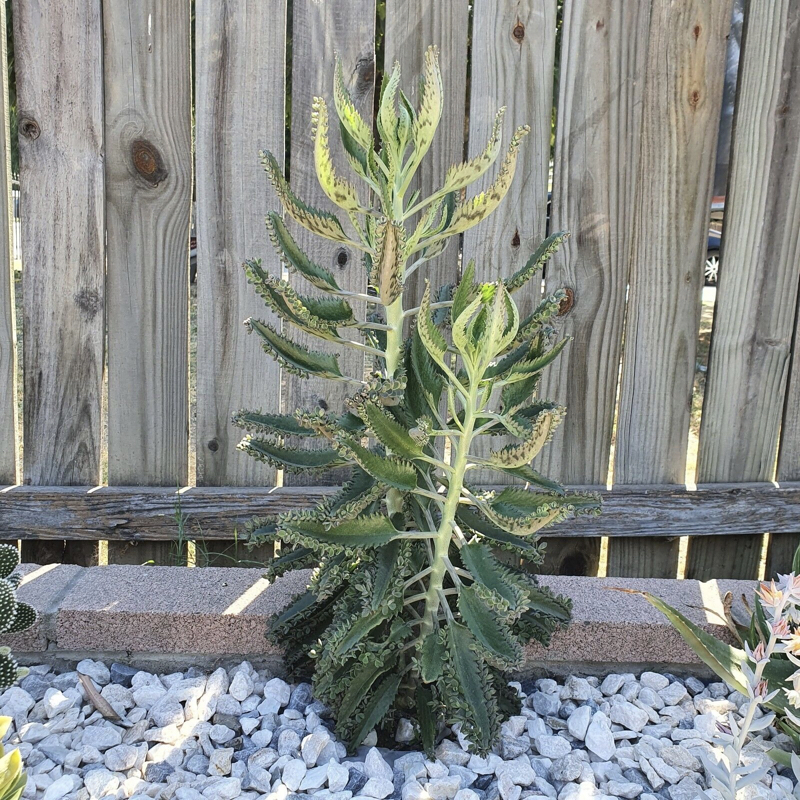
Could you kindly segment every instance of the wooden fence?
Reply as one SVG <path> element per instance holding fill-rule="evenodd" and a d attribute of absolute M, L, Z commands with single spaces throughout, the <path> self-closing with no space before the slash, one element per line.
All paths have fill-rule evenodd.
<path fill-rule="evenodd" d="M 546 377 L 542 394 L 569 406 L 565 423 L 541 459 L 542 471 L 572 485 L 600 485 L 607 497 L 604 516 L 567 522 L 551 532 L 549 570 L 595 573 L 606 536 L 608 575 L 676 576 L 680 537 L 690 537 L 682 555 L 688 577 L 755 577 L 768 533 L 767 569 L 786 569 L 800 532 L 800 455 L 800 341 L 796 327 L 800 242 L 800 0 L 750 0 L 740 64 L 721 266 L 700 434 L 696 486 L 684 486 L 707 234 L 731 0 L 571 0 L 565 4 L 557 59 L 557 1 L 542 0 L 389 0 L 377 15 L 375 0 L 292 0 L 217 0 L 195 0 L 193 27 L 190 0 L 61 0 L 57 3 L 12 0 L 21 169 L 24 412 L 16 420 L 14 286 L 7 225 L 0 226 L 0 481 L 0 537 L 22 539 L 26 557 L 88 561 L 106 540 L 110 563 L 162 558 L 178 532 L 175 510 L 188 522 L 181 535 L 204 540 L 211 554 L 227 549 L 236 526 L 254 512 L 308 503 L 341 475 L 311 482 L 276 475 L 236 451 L 239 434 L 228 420 L 240 406 L 289 411 L 299 406 L 340 408 L 345 396 L 337 387 L 283 375 L 246 336 L 240 321 L 263 308 L 241 274 L 242 259 L 258 255 L 278 271 L 264 227 L 265 213 L 277 205 L 256 158 L 260 147 L 288 157 L 292 185 L 312 204 L 327 205 L 314 179 L 309 124 L 311 97 L 329 91 L 337 51 L 363 114 L 372 113 L 376 78 L 376 41 L 385 63 L 401 62 L 405 85 L 413 90 L 427 44 L 438 44 L 447 94 L 442 127 L 422 179 L 424 192 L 443 177 L 445 169 L 485 141 L 496 107 L 507 105 L 506 128 L 531 123 L 512 193 L 491 221 L 464 236 L 463 255 L 476 258 L 483 279 L 510 273 L 546 234 L 553 107 L 557 108 L 549 226 L 574 234 L 546 271 L 546 289 L 568 287 L 560 326 L 575 339 Z M 305 240 L 316 260 L 335 269 L 340 286 L 364 291 L 360 261 L 344 247 Z M 187 259 L 193 195 L 198 249 L 196 371 L 189 360 L 192 329 Z M 431 268 L 433 281 L 454 280 L 460 259 L 453 246 Z M 190 452 L 191 379 L 196 379 L 196 447 Z M 9 185 L 7 133 L 0 138 L 0 179 Z M 11 220 L 8 191 L 0 193 L 0 217 Z"/>

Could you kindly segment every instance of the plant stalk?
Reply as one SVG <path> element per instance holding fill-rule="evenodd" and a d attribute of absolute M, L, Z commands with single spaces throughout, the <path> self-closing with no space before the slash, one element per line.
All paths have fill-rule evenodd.
<path fill-rule="evenodd" d="M 449 478 L 449 484 L 441 520 L 434 543 L 434 552 L 427 592 L 425 596 L 425 607 L 419 633 L 420 642 L 434 632 L 439 613 L 440 601 L 444 578 L 447 573 L 447 565 L 454 524 L 469 456 L 469 452 L 476 418 L 477 387 L 471 388 L 464 402 L 464 413 L 463 434 L 459 440 L 453 465 L 453 471 Z"/>

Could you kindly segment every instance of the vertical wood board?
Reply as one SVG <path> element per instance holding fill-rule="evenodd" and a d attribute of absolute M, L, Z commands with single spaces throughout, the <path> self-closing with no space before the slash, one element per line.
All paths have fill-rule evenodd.
<path fill-rule="evenodd" d="M 97 485 L 100 477 L 101 405 L 104 341 L 104 210 L 102 40 L 101 0 L 67 0 L 57 3 L 37 3 L 15 0 L 13 7 L 19 134 L 22 223 L 24 358 L 24 481 L 40 485 Z"/>
<path fill-rule="evenodd" d="M 798 296 L 798 264 L 800 260 L 800 29 L 800 1 L 781 0 L 773 3 L 752 3 L 745 19 L 722 247 L 724 262 L 719 277 L 710 356 L 699 443 L 698 482 L 767 481 L 774 477 L 777 438 L 784 406 L 792 415 L 797 413 L 785 399 Z M 760 541 L 760 530 L 750 536 L 726 537 L 726 541 L 691 539 L 687 561 L 688 576 L 700 579 L 712 577 L 757 578 L 762 550 L 746 540 Z M 790 569 L 786 556 L 797 536 L 783 533 L 770 543 L 769 569 Z M 789 420 L 784 435 L 792 437 L 792 424 Z M 779 479 L 790 473 L 782 469 Z"/>
<path fill-rule="evenodd" d="M 196 150 L 197 194 L 196 223 L 198 250 L 197 485 L 226 486 L 266 485 L 274 481 L 275 471 L 236 450 L 242 433 L 231 424 L 231 414 L 243 408 L 274 412 L 280 411 L 280 366 L 263 352 L 255 337 L 248 337 L 242 323 L 249 316 L 274 322 L 274 317 L 247 282 L 241 263 L 248 258 L 261 258 L 267 270 L 280 275 L 280 264 L 270 243 L 265 224 L 266 213 L 279 205 L 259 161 L 258 151 L 269 148 L 283 164 L 285 140 L 285 66 L 286 0 L 198 0 L 196 19 Z"/>
<path fill-rule="evenodd" d="M 14 297 L 14 277 L 11 248 L 10 142 L 9 137 L 8 82 L 6 40 L 6 8 L 4 3 L 0 9 L 0 69 L 2 76 L 2 96 L 0 100 L 0 484 L 13 484 L 17 482 L 17 375 L 16 328 Z"/>
<path fill-rule="evenodd" d="M 483 150 L 492 130 L 497 110 L 505 106 L 503 141 L 506 146 L 517 126 L 528 124 L 532 132 L 524 139 L 519 152 L 515 178 L 508 193 L 498 209 L 484 221 L 464 234 L 463 264 L 475 259 L 477 281 L 491 281 L 507 277 L 523 265 L 545 236 L 546 226 L 556 24 L 556 3 L 552 0 L 478 0 L 474 6 L 474 19 L 478 21 L 472 36 L 468 157 L 472 158 Z M 535 278 L 513 296 L 522 316 L 529 313 L 541 297 L 541 280 Z M 486 483 L 509 483 L 515 480 L 496 471 L 480 469 L 470 474 L 473 481 Z M 493 168 L 469 189 L 470 193 L 485 190 L 495 177 L 505 153 L 501 152 Z M 487 439 L 477 443 L 473 451 L 478 455 L 501 447 L 511 441 L 506 437 L 491 437 L 491 448 Z"/>
<path fill-rule="evenodd" d="M 350 175 L 350 168 L 339 139 L 332 94 L 336 53 L 341 58 L 346 83 L 355 102 L 364 119 L 372 119 L 375 64 L 374 59 L 375 8 L 373 0 L 352 0 L 346 4 L 300 0 L 293 5 L 292 104 L 290 182 L 295 193 L 310 205 L 335 212 L 340 219 L 346 220 L 346 216 L 327 199 L 319 185 L 314 166 L 314 144 L 310 134 L 313 96 L 324 96 L 328 104 L 330 124 L 329 141 L 334 163 L 340 175 Z M 299 244 L 313 261 L 332 271 L 341 289 L 362 293 L 366 291 L 367 279 L 360 252 L 310 234 L 294 225 L 293 231 Z M 344 411 L 344 401 L 351 392 L 347 384 L 286 374 L 285 378 L 286 390 L 284 413 L 291 413 L 297 409 L 317 410 L 321 408 L 337 416 Z M 298 332 L 290 326 L 284 326 L 284 331 L 291 339 L 320 352 L 339 353 L 339 367 L 343 374 L 356 378 L 363 378 L 365 363 L 362 351 L 334 345 Z M 340 484 L 346 477 L 343 470 L 334 470 L 321 474 L 289 474 L 284 477 L 286 485 Z M 298 276 L 290 276 L 290 282 L 303 293 L 314 294 L 316 290 Z M 363 319 L 364 305 L 354 304 L 356 315 Z M 363 194 L 366 187 L 360 182 L 359 191 Z"/>
<path fill-rule="evenodd" d="M 105 90 L 109 384 L 109 482 L 115 484 L 185 485 L 188 478 L 188 244 L 192 189 L 190 37 L 190 0 L 145 0 L 134 4 L 121 0 L 103 0 Z"/>

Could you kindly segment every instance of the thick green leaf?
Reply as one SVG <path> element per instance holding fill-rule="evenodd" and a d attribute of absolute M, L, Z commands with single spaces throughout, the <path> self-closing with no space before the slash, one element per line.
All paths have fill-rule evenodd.
<path fill-rule="evenodd" d="M 356 727 L 350 739 L 349 748 L 351 752 L 362 742 L 367 735 L 385 716 L 395 699 L 403 676 L 398 674 L 386 677 L 377 688 L 364 709 L 363 717 Z"/>
<path fill-rule="evenodd" d="M 306 519 L 294 520 L 283 523 L 282 528 L 323 543 L 351 548 L 360 548 L 379 547 L 403 535 L 404 531 L 398 531 L 386 516 L 375 514 L 345 521 L 337 526 L 326 529 L 320 521 Z"/>
<path fill-rule="evenodd" d="M 315 595 L 312 592 L 308 591 L 301 595 L 285 610 L 273 620 L 271 626 L 273 629 L 282 626 L 304 612 L 311 608 L 316 601 Z"/>
<path fill-rule="evenodd" d="M 337 356 L 331 354 L 312 351 L 307 348 L 288 339 L 280 334 L 269 324 L 251 318 L 247 321 L 248 329 L 258 334 L 262 341 L 262 345 L 266 352 L 275 358 L 290 371 L 303 377 L 310 375 L 335 379 L 340 379 L 344 377 L 339 369 Z"/>
<path fill-rule="evenodd" d="M 238 446 L 241 450 L 258 459 L 266 462 L 277 468 L 294 472 L 305 470 L 319 470 L 343 463 L 337 451 L 327 448 L 323 448 L 312 450 L 304 450 L 282 446 L 271 441 L 246 437 Z"/>
<path fill-rule="evenodd" d="M 493 523 L 462 505 L 457 512 L 457 519 L 470 529 L 477 532 L 490 539 L 501 544 L 511 545 L 521 551 L 528 551 L 534 559 L 539 554 L 539 549 L 535 542 L 529 541 L 501 529 Z"/>
<path fill-rule="evenodd" d="M 535 252 L 531 255 L 526 264 L 504 282 L 509 292 L 513 292 L 524 286 L 546 263 L 552 255 L 560 246 L 563 241 L 570 236 L 568 232 L 561 231 L 551 235 L 542 242 Z"/>
<path fill-rule="evenodd" d="M 493 466 L 492 468 L 503 473 L 523 480 L 547 491 L 560 495 L 564 495 L 566 490 L 561 484 L 542 475 L 527 464 L 519 467 L 505 467 Z"/>
<path fill-rule="evenodd" d="M 496 593 L 507 601 L 512 609 L 516 606 L 518 599 L 518 589 L 510 584 L 505 573 L 505 568 L 498 562 L 487 545 L 481 542 L 473 542 L 463 546 L 459 552 L 465 566 L 478 582 Z"/>
<path fill-rule="evenodd" d="M 430 356 L 420 337 L 419 333 L 416 329 L 412 335 L 410 351 L 410 359 L 414 375 L 418 381 L 429 409 L 433 412 L 437 410 L 443 387 L 441 373 Z"/>
<path fill-rule="evenodd" d="M 385 621 L 387 617 L 386 609 L 374 611 L 367 615 L 361 617 L 352 624 L 347 634 L 338 644 L 333 652 L 335 657 L 339 657 L 348 651 L 357 644 L 375 628 Z"/>
<path fill-rule="evenodd" d="M 426 282 L 426 286 L 417 316 L 417 324 L 416 329 L 422 343 L 432 359 L 446 372 L 450 370 L 445 361 L 445 356 L 447 348 L 447 342 L 431 319 L 430 302 L 430 284 Z"/>
<path fill-rule="evenodd" d="M 502 125 L 505 112 L 505 107 L 499 109 L 496 115 L 490 136 L 484 150 L 477 156 L 463 163 L 451 166 L 447 172 L 441 192 L 460 191 L 476 181 L 492 166 L 500 152 L 502 133 Z"/>
<path fill-rule="evenodd" d="M 438 680 L 442 675 L 445 652 L 444 647 L 437 634 L 431 634 L 425 638 L 422 645 L 419 649 L 418 659 L 420 671 L 420 676 L 423 682 L 428 683 L 432 683 Z"/>
<path fill-rule="evenodd" d="M 390 417 L 384 410 L 373 403 L 367 402 L 362 405 L 359 410 L 360 414 L 369 428 L 375 435 L 379 441 L 393 453 L 408 459 L 414 459 L 423 456 L 423 451 L 419 444 L 411 437 L 409 433 L 394 417 Z"/>
<path fill-rule="evenodd" d="M 355 511 L 360 512 L 367 507 L 374 497 L 375 480 L 362 470 L 355 467 L 350 480 L 342 486 L 341 490 L 336 494 L 327 510 L 327 517 L 333 519 L 351 515 Z"/>
<path fill-rule="evenodd" d="M 341 59 L 337 58 L 336 62 L 334 86 L 334 100 L 336 111 L 341 123 L 356 143 L 365 150 L 371 146 L 372 133 L 370 126 L 366 123 L 353 102 L 345 81 Z"/>
<path fill-rule="evenodd" d="M 561 352 L 572 339 L 565 337 L 558 342 L 555 346 L 543 354 L 535 358 L 520 360 L 513 364 L 507 374 L 501 377 L 508 384 L 523 380 L 543 370 L 558 357 Z"/>
<path fill-rule="evenodd" d="M 291 271 L 299 273 L 314 286 L 325 291 L 338 291 L 339 287 L 332 273 L 328 270 L 316 264 L 304 253 L 291 235 L 281 217 L 276 212 L 270 212 L 267 217 L 267 226 L 272 243 L 283 264 Z"/>
<path fill-rule="evenodd" d="M 283 175 L 280 166 L 274 156 L 268 151 L 262 151 L 261 156 L 262 163 L 285 210 L 294 220 L 311 232 L 331 240 L 348 244 L 349 240 L 336 216 L 328 212 L 308 206 L 295 195 Z"/>
<path fill-rule="evenodd" d="M 540 451 L 562 419 L 565 410 L 560 407 L 543 409 L 532 421 L 517 417 L 506 416 L 503 420 L 504 425 L 510 433 L 521 438 L 522 442 L 518 444 L 511 444 L 497 451 L 491 451 L 489 458 L 490 465 L 504 467 L 520 467 L 528 464 Z"/>
<path fill-rule="evenodd" d="M 343 446 L 346 451 L 359 465 L 363 469 L 383 484 L 405 491 L 412 491 L 417 485 L 417 474 L 414 466 L 410 463 L 394 457 L 389 457 L 371 451 L 352 440 L 342 441 Z"/>
<path fill-rule="evenodd" d="M 464 621 L 472 634 L 481 645 L 503 663 L 510 667 L 518 665 L 521 655 L 521 650 L 503 621 L 480 599 L 472 586 L 461 586 L 458 597 L 458 608 Z"/>
<path fill-rule="evenodd" d="M 451 319 L 455 322 L 475 298 L 477 291 L 474 281 L 475 271 L 475 262 L 472 258 L 468 263 L 460 281 L 457 286 L 452 299 Z"/>
<path fill-rule="evenodd" d="M 372 597 L 372 607 L 377 610 L 382 604 L 389 586 L 394 575 L 395 568 L 399 557 L 401 541 L 395 540 L 382 547 L 375 555 L 376 569 Z"/>
<path fill-rule="evenodd" d="M 411 166 L 415 168 L 420 162 L 430 147 L 441 118 L 443 106 L 443 90 L 436 49 L 430 46 L 426 51 L 419 110 L 413 122 L 412 133 L 415 151 Z"/>
<path fill-rule="evenodd" d="M 364 211 L 355 188 L 350 182 L 337 175 L 333 162 L 328 141 L 328 110 L 324 99 L 320 97 L 315 97 L 312 102 L 314 150 L 314 162 L 319 184 L 329 199 L 337 206 L 348 212 L 360 212 Z"/>
<path fill-rule="evenodd" d="M 284 415 L 242 410 L 235 413 L 232 418 L 233 424 L 240 428 L 253 433 L 266 433 L 281 436 L 288 436 L 311 437 L 316 436 L 315 432 L 300 424 L 293 415 Z"/>
<path fill-rule="evenodd" d="M 680 612 L 649 592 L 641 592 L 647 601 L 664 614 L 686 643 L 700 659 L 731 687 L 743 694 L 747 694 L 747 681 L 741 670 L 741 664 L 746 657 L 743 651 L 722 642 L 693 623 Z"/>
<path fill-rule="evenodd" d="M 416 696 L 416 707 L 418 720 L 420 728 L 420 736 L 423 749 L 430 759 L 434 759 L 434 749 L 437 729 L 436 718 L 432 707 L 433 703 L 433 695 L 430 687 L 421 684 L 417 687 Z"/>
<path fill-rule="evenodd" d="M 470 715 L 474 721 L 474 734 L 477 738 L 476 744 L 480 750 L 485 751 L 491 746 L 492 721 L 487 703 L 487 688 L 484 684 L 478 656 L 474 653 L 475 640 L 467 627 L 456 622 L 450 622 L 447 629 L 449 659 L 457 676 L 464 699 L 470 711 Z"/>
<path fill-rule="evenodd" d="M 390 656 L 387 660 L 376 663 L 371 661 L 363 665 L 353 677 L 338 709 L 338 716 L 340 723 L 349 721 L 364 698 L 368 694 L 376 680 L 393 668 L 397 658 Z"/>
<path fill-rule="evenodd" d="M 526 588 L 528 595 L 528 599 L 527 604 L 530 610 L 556 619 L 561 622 L 567 622 L 570 618 L 570 614 L 571 604 L 563 598 L 554 594 L 548 588 L 537 585 L 529 584 Z"/>

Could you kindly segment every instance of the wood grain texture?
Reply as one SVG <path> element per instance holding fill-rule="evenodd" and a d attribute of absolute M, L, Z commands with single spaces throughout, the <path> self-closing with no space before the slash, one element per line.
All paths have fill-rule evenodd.
<path fill-rule="evenodd" d="M 496 111 L 506 106 L 502 139 L 507 143 L 518 125 L 528 124 L 532 129 L 519 151 L 515 180 L 498 210 L 482 223 L 463 234 L 463 264 L 475 259 L 477 280 L 490 281 L 509 276 L 524 263 L 546 235 L 547 198 L 549 169 L 556 23 L 556 3 L 552 0 L 477 0 L 472 15 L 481 22 L 474 27 L 472 36 L 468 157 L 473 157 L 482 151 L 492 131 Z M 523 315 L 528 314 L 541 297 L 541 281 L 534 280 L 513 296 Z M 510 439 L 493 437 L 491 445 L 486 440 L 476 443 L 473 453 L 482 455 L 507 443 Z M 477 483 L 498 481 L 501 477 L 495 471 L 478 469 L 470 477 Z M 493 169 L 470 189 L 470 193 L 485 190 L 495 177 L 501 154 Z"/>
<path fill-rule="evenodd" d="M 580 0 L 565 6 L 562 31 L 559 90 L 550 231 L 569 230 L 572 234 L 546 268 L 545 293 L 568 288 L 571 305 L 556 322 L 561 334 L 574 340 L 544 374 L 539 395 L 566 405 L 568 411 L 564 421 L 538 459 L 538 469 L 560 481 L 602 483 L 607 479 L 619 370 L 639 148 L 642 94 L 650 4 L 622 4 L 608 0 Z M 586 565 L 599 566 L 600 540 L 586 540 Z M 548 559 L 563 557 L 556 537 L 548 540 Z M 574 564 L 577 554 L 570 551 L 563 565 Z"/>
<path fill-rule="evenodd" d="M 324 96 L 328 103 L 329 113 L 335 121 L 332 93 L 336 53 L 341 58 L 345 78 L 354 101 L 365 119 L 372 119 L 375 67 L 374 58 L 374 0 L 351 0 L 347 4 L 330 0 L 299 0 L 293 4 L 292 105 L 290 182 L 294 191 L 308 204 L 335 212 L 344 221 L 347 217 L 331 203 L 320 188 L 314 167 L 313 142 L 310 135 L 312 101 L 314 96 Z M 299 244 L 312 259 L 333 272 L 340 287 L 348 291 L 365 292 L 367 282 L 359 251 L 311 235 L 294 224 L 293 231 Z M 293 375 L 285 375 L 286 394 L 283 404 L 284 411 L 328 409 L 336 416 L 344 411 L 344 402 L 349 393 L 345 384 L 323 379 L 303 379 Z M 317 351 L 338 353 L 340 369 L 347 376 L 362 378 L 365 366 L 363 351 L 335 346 L 316 338 L 301 334 L 289 326 L 284 329 L 289 337 Z M 334 163 L 340 175 L 350 175 L 351 171 L 338 135 L 338 124 L 332 124 L 329 139 Z M 311 483 L 338 484 L 346 478 L 346 470 L 333 470 L 310 479 Z M 289 281 L 304 294 L 319 293 L 299 276 L 291 276 Z M 306 476 L 286 474 L 286 485 L 301 485 L 310 481 Z M 356 314 L 363 319 L 364 308 L 355 304 Z"/>
<path fill-rule="evenodd" d="M 423 161 L 416 181 L 412 184 L 408 197 L 417 188 L 424 198 L 441 186 L 448 167 L 464 160 L 467 60 L 467 38 L 469 17 L 468 0 L 386 0 L 385 68 L 390 70 L 395 60 L 401 64 L 402 85 L 414 106 L 419 101 L 419 78 L 422 73 L 425 51 L 431 45 L 438 47 L 444 92 L 442 119 L 431 149 Z M 406 283 L 406 307 L 416 305 L 424 292 L 425 278 L 429 279 L 434 290 L 443 284 L 456 282 L 458 278 L 458 242 L 455 236 L 441 256 L 422 266 Z M 412 230 L 415 219 L 408 225 Z"/>
<path fill-rule="evenodd" d="M 269 241 L 264 221 L 267 213 L 278 205 L 259 161 L 258 150 L 270 149 L 283 164 L 284 143 L 286 0 L 198 0 L 196 16 L 196 139 L 198 276 L 197 485 L 262 486 L 274 482 L 274 471 L 235 449 L 242 433 L 231 424 L 231 414 L 243 408 L 275 412 L 280 410 L 280 369 L 246 333 L 242 323 L 247 317 L 274 319 L 245 278 L 241 263 L 247 258 L 262 258 L 267 269 L 280 275 L 280 264 Z"/>
<path fill-rule="evenodd" d="M 57 3 L 35 3 L 15 0 L 13 10 L 19 132 L 22 226 L 24 357 L 24 482 L 49 485 L 97 485 L 100 475 L 101 429 L 101 396 L 104 344 L 104 234 L 103 89 L 102 20 L 100 0 L 67 0 Z"/>
<path fill-rule="evenodd" d="M 615 483 L 683 483 L 694 372 L 708 219 L 731 9 L 731 0 L 674 2 L 654 0 L 651 10 L 642 102 L 641 145 L 637 174 L 630 252 L 629 290 L 614 469 Z M 677 573 L 677 543 L 639 542 L 626 555 L 617 556 L 610 547 L 609 568 L 625 576 L 651 563 L 651 574 Z"/>
<path fill-rule="evenodd" d="M 192 182 L 190 39 L 190 3 L 186 0 L 103 0 L 107 187 L 109 423 L 109 483 L 118 484 L 185 485 L 188 475 L 188 245 Z"/>
<path fill-rule="evenodd" d="M 0 10 L 0 70 L 2 93 L 0 100 L 0 483 L 17 483 L 17 365 L 13 267 L 11 255 L 11 228 L 10 161 L 7 54 L 6 49 L 6 10 L 4 4 Z"/>
<path fill-rule="evenodd" d="M 622 4 L 612 0 L 578 0 L 565 6 L 560 67 L 560 82 L 550 231 L 567 230 L 572 234 L 547 265 L 545 293 L 567 287 L 572 293 L 571 305 L 555 322 L 561 335 L 574 337 L 572 342 L 543 375 L 540 395 L 563 404 L 569 409 L 564 421 L 539 458 L 540 469 L 564 482 L 604 483 L 607 478 L 620 360 L 640 139 L 642 101 L 649 20 L 649 4 Z"/>
<path fill-rule="evenodd" d="M 0 528 L 3 538 L 92 540 L 111 538 L 128 541 L 174 539 L 177 531 L 175 512 L 179 500 L 181 510 L 187 517 L 187 531 L 201 539 L 229 539 L 232 525 L 240 527 L 256 513 L 277 513 L 300 508 L 310 508 L 336 489 L 327 487 L 293 487 L 276 489 L 201 487 L 181 489 L 180 501 L 175 490 L 164 487 L 36 487 L 23 485 L 0 489 Z M 600 491 L 605 508 L 600 516 L 569 519 L 550 529 L 561 538 L 593 536 L 725 536 L 730 534 L 793 533 L 800 527 L 800 483 L 787 483 L 779 487 L 770 483 L 705 485 L 692 492 L 680 486 L 618 486 L 609 492 L 602 487 L 578 487 L 574 489 Z"/>
<path fill-rule="evenodd" d="M 724 262 L 719 278 L 700 435 L 697 473 L 699 481 L 769 480 L 774 476 L 777 439 L 782 415 L 795 321 L 800 251 L 800 1 L 780 0 L 772 3 L 753 3 L 746 16 L 741 55 L 722 248 Z M 728 540 L 724 543 L 698 541 L 690 543 L 687 561 L 688 575 L 702 580 L 709 576 L 756 578 L 760 564 L 761 548 L 752 543 Z M 786 561 L 777 551 L 769 561 Z M 776 550 L 788 549 L 775 542 Z"/>
<path fill-rule="evenodd" d="M 614 473 L 614 480 L 621 483 L 681 483 L 684 477 L 701 292 L 712 174 L 723 81 L 726 39 L 730 21 L 730 0 L 671 2 L 667 0 L 653 0 L 643 101 L 643 114 L 631 252 L 630 289 Z"/>

